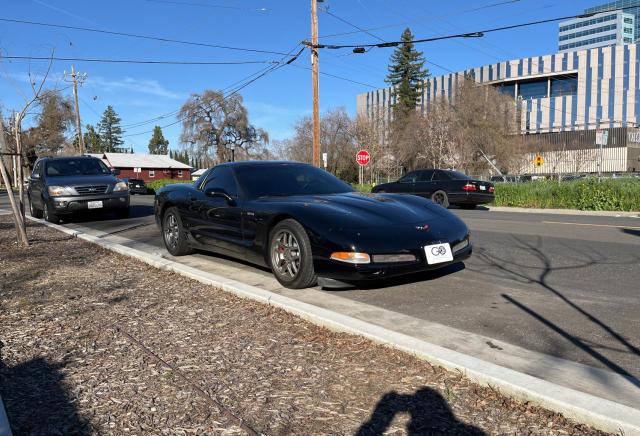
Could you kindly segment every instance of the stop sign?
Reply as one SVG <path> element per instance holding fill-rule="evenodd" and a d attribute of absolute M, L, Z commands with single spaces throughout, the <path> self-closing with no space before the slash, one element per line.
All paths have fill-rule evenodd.
<path fill-rule="evenodd" d="M 365 150 L 361 150 L 357 152 L 356 157 L 356 161 L 359 165 L 363 166 L 366 166 L 369 162 L 371 157 L 369 152 Z"/>

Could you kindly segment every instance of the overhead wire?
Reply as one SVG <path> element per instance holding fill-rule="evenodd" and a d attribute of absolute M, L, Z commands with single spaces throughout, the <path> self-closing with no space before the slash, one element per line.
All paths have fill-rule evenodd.
<path fill-rule="evenodd" d="M 27 25 L 45 27 L 59 28 L 78 31 L 97 33 L 110 35 L 149 40 L 171 43 L 214 48 L 247 52 L 283 55 L 287 54 L 282 52 L 250 48 L 229 46 L 191 41 L 174 39 L 163 37 L 146 35 L 100 29 L 84 27 L 65 25 L 53 23 L 38 22 L 34 21 L 5 18 L 0 18 L 0 22 L 4 22 Z"/>
<path fill-rule="evenodd" d="M 180 65 L 196 65 L 200 66 L 207 65 L 234 65 L 257 64 L 274 64 L 278 62 L 266 60 L 244 61 L 199 61 L 165 60 L 147 60 L 125 59 L 113 59 L 91 58 L 67 57 L 61 57 L 55 56 L 51 57 L 43 56 L 26 56 L 4 55 L 0 54 L 0 59 L 21 60 L 39 60 L 62 61 L 72 61 L 98 63 L 134 64 Z"/>

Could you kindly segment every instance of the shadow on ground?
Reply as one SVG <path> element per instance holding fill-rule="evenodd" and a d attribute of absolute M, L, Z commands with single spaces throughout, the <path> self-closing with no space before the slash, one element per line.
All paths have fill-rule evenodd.
<path fill-rule="evenodd" d="M 624 228 L 620 230 L 624 233 L 627 234 L 634 236 L 640 236 L 640 230 L 634 229 Z"/>
<path fill-rule="evenodd" d="M 86 421 L 79 416 L 71 396 L 64 387 L 64 376 L 60 371 L 65 364 L 53 365 L 43 358 L 37 358 L 12 367 L 5 366 L 0 360 L 0 390 L 12 431 L 16 435 L 88 435 L 92 433 L 90 427 Z"/>
<path fill-rule="evenodd" d="M 476 427 L 462 423 L 454 415 L 445 399 L 435 390 L 427 387 L 423 387 L 411 395 L 403 395 L 393 391 L 384 395 L 377 404 L 369 420 L 362 425 L 357 432 L 356 436 L 367 436 L 380 435 L 387 431 L 395 417 L 399 414 L 408 414 L 410 419 L 407 425 L 406 432 L 408 436 L 427 435 L 468 435 L 477 436 L 486 434 Z"/>
<path fill-rule="evenodd" d="M 585 252 L 566 246 L 565 259 L 570 259 L 575 262 L 570 265 L 556 265 L 545 252 L 542 238 L 537 238 L 537 243 L 530 243 L 519 237 L 512 235 L 512 241 L 516 247 L 535 257 L 539 264 L 524 263 L 513 259 L 499 257 L 484 250 L 478 250 L 478 256 L 486 265 L 481 269 L 485 274 L 498 276 L 494 271 L 498 271 L 520 282 L 537 284 L 543 289 L 556 297 L 559 302 L 566 305 L 579 314 L 588 322 L 596 326 L 618 344 L 621 348 L 620 352 L 640 357 L 640 349 L 609 325 L 582 307 L 559 290 L 550 284 L 549 277 L 554 271 L 567 270 L 578 270 L 599 264 L 611 265 L 620 264 L 637 265 L 640 261 L 640 256 L 635 256 L 630 260 L 622 262 L 613 262 L 595 251 Z M 640 380 L 627 369 L 598 351 L 594 345 L 554 323 L 543 314 L 527 306 L 510 295 L 501 294 L 505 301 L 512 304 L 524 313 L 533 318 L 571 344 L 590 356 L 610 370 L 625 377 L 635 387 L 640 388 Z"/>

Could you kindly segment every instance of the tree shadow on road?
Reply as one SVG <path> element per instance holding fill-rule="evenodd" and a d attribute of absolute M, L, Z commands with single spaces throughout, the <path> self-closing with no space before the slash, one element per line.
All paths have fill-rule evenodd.
<path fill-rule="evenodd" d="M 486 434 L 476 427 L 462 423 L 455 417 L 448 404 L 439 392 L 431 388 L 423 387 L 413 394 L 405 395 L 393 391 L 384 395 L 377 404 L 368 421 L 361 425 L 355 436 L 366 436 L 381 435 L 388 430 L 396 415 L 408 412 L 410 419 L 405 432 L 410 436 L 427 435 L 467 435 L 478 436 Z"/>
<path fill-rule="evenodd" d="M 549 283 L 549 275 L 555 271 L 566 270 L 577 270 L 600 264 L 616 265 L 625 264 L 638 264 L 640 259 L 637 255 L 629 261 L 621 262 L 610 262 L 606 257 L 593 252 L 585 252 L 568 247 L 564 259 L 574 261 L 574 264 L 564 266 L 554 265 L 550 257 L 545 254 L 542 248 L 542 241 L 540 237 L 535 245 L 527 242 L 521 238 L 511 235 L 516 247 L 523 250 L 532 255 L 540 262 L 540 266 L 521 263 L 511 259 L 500 258 L 481 249 L 477 251 L 478 255 L 488 266 L 501 272 L 521 282 L 537 284 L 557 297 L 563 302 L 606 333 L 623 347 L 622 352 L 629 353 L 640 357 L 640 348 L 631 343 L 609 325 L 578 305 Z M 626 377 L 634 385 L 640 388 L 640 380 L 625 369 L 597 351 L 585 341 L 567 332 L 538 313 L 506 294 L 501 294 L 505 299 L 555 332 L 611 370 Z M 485 269 L 484 274 L 498 275 L 489 272 Z M 571 250 L 578 256 L 572 256 Z M 533 270 L 532 274 L 527 272 Z"/>
<path fill-rule="evenodd" d="M 9 368 L 0 360 L 0 390 L 12 431 L 16 435 L 26 434 L 33 435 L 91 435 L 91 428 L 87 421 L 79 416 L 71 396 L 63 385 L 64 376 L 60 370 L 64 368 L 65 364 L 50 364 L 46 359 L 39 357 Z"/>

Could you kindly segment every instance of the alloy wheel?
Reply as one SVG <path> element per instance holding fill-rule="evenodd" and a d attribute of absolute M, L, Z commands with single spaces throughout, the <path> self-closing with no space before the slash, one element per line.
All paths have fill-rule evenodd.
<path fill-rule="evenodd" d="M 286 230 L 281 230 L 277 235 L 271 250 L 272 266 L 281 277 L 285 277 L 289 279 L 294 279 L 297 275 L 300 269 L 301 259 L 300 247 L 297 239 L 292 233 Z"/>
<path fill-rule="evenodd" d="M 168 214 L 165 220 L 165 225 L 164 234 L 166 244 L 172 248 L 176 248 L 178 241 L 180 231 L 176 217 L 172 214 Z"/>

